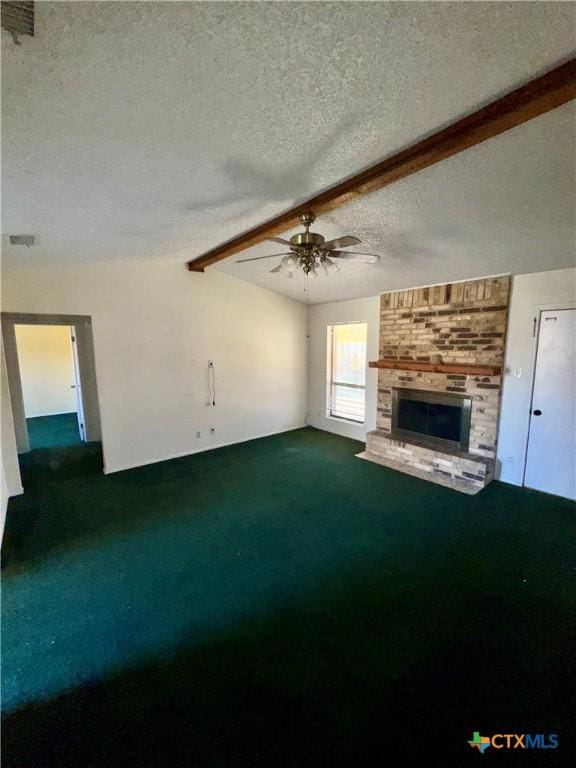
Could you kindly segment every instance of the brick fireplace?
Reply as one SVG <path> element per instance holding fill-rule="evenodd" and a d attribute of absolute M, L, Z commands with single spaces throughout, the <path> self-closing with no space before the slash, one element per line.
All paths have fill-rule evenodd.
<path fill-rule="evenodd" d="M 381 299 L 379 360 L 371 362 L 370 366 L 378 369 L 377 429 L 367 435 L 366 450 L 359 457 L 469 493 L 477 493 L 494 477 L 500 397 L 510 283 L 508 276 L 382 294 Z"/>

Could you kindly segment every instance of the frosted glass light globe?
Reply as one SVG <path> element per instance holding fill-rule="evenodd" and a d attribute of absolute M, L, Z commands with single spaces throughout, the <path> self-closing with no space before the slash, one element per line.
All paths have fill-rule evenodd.
<path fill-rule="evenodd" d="M 338 272 L 339 268 L 337 264 L 328 257 L 323 260 L 324 267 L 327 274 L 332 274 Z"/>
<path fill-rule="evenodd" d="M 288 272 L 293 272 L 297 267 L 297 261 L 294 256 L 290 255 L 291 256 L 286 256 L 282 258 L 281 262 L 283 271 Z"/>

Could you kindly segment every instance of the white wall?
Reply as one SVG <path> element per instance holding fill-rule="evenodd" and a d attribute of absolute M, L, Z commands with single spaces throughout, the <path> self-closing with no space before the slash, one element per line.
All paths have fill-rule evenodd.
<path fill-rule="evenodd" d="M 74 383 L 74 366 L 69 326 L 16 325 L 15 330 L 25 412 L 26 418 L 56 414 L 75 412 L 77 408 L 75 392 L 71 387 Z"/>
<path fill-rule="evenodd" d="M 203 274 L 188 273 L 181 264 L 126 262 L 70 269 L 16 270 L 4 276 L 3 310 L 17 312 L 92 314 L 106 471 L 114 471 L 302 425 L 306 409 L 306 307 L 295 302 L 212 269 Z M 503 481 L 520 484 L 527 436 L 534 349 L 531 321 L 538 309 L 576 303 L 576 269 L 516 276 L 513 281 L 498 454 Z M 326 417 L 326 327 L 335 322 L 360 321 L 368 324 L 368 360 L 378 357 L 379 296 L 309 307 L 308 423 L 319 428 L 363 441 L 366 432 L 376 427 L 377 370 L 367 372 L 366 425 L 354 425 Z M 7 484 L 10 494 L 21 491 L 11 429 L 3 417 L 2 445 L 11 477 Z M 216 361 L 217 408 L 207 407 L 207 360 Z M 517 367 L 523 369 L 520 379 L 512 375 Z M 207 435 L 210 425 L 216 428 L 215 435 Z"/>
<path fill-rule="evenodd" d="M 513 280 L 506 347 L 505 370 L 498 443 L 499 479 L 517 485 L 522 484 L 529 423 L 529 416 L 536 347 L 536 339 L 533 335 L 533 320 L 541 309 L 552 309 L 576 305 L 576 268 L 515 276 Z M 514 376 L 519 370 L 520 376 Z"/>
<path fill-rule="evenodd" d="M 345 322 L 364 322 L 368 325 L 367 340 L 367 361 L 378 359 L 379 335 L 379 317 L 380 297 L 376 297 L 309 306 L 309 369 L 308 392 L 309 399 L 308 414 L 308 423 L 315 427 L 359 440 L 364 441 L 366 433 L 376 428 L 377 378 L 377 369 L 368 369 L 366 380 L 366 423 L 359 425 L 326 416 L 327 354 L 327 328 L 330 324 Z"/>
<path fill-rule="evenodd" d="M 306 306 L 212 269 L 202 274 L 188 272 L 183 264 L 129 261 L 60 269 L 21 269 L 5 272 L 3 283 L 3 310 L 13 312 L 80 314 L 92 316 L 105 468 L 107 473 L 229 443 L 303 426 L 306 409 Z M 216 377 L 216 408 L 208 407 L 208 360 L 214 360 Z M 216 428 L 213 435 L 207 434 L 210 427 Z"/>

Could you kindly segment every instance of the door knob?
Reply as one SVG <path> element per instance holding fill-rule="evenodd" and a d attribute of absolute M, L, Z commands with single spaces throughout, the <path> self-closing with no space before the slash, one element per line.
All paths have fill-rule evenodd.
<path fill-rule="evenodd" d="M 538 416 L 540 416 L 542 413 L 542 411 L 538 409 L 536 409 L 533 411 L 533 415 Z"/>

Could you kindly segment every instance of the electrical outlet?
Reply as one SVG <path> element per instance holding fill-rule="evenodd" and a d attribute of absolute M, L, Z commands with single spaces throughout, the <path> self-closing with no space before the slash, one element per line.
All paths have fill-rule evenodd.
<path fill-rule="evenodd" d="M 209 433 L 211 434 L 215 434 L 216 431 L 214 427 L 210 427 L 209 429 Z"/>

